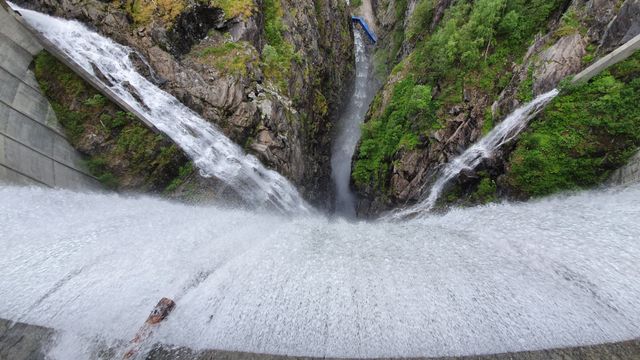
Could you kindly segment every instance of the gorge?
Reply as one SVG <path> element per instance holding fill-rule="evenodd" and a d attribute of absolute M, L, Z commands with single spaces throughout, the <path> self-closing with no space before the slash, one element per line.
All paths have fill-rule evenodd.
<path fill-rule="evenodd" d="M 26 27 L 30 27 L 52 47 L 36 56 L 31 69 L 75 150 L 81 153 L 102 190 L 20 187 L 0 177 L 0 358 L 122 359 L 152 306 L 163 296 L 175 300 L 176 308 L 140 345 L 139 359 L 205 359 L 213 351 L 226 351 L 233 358 L 305 357 L 316 358 L 423 358 L 475 356 L 524 358 L 552 356 L 543 351 L 604 344 L 608 357 L 640 356 L 633 342 L 640 338 L 639 284 L 640 192 L 636 170 L 640 137 L 640 35 L 639 1 L 394 1 L 260 1 L 34 0 L 11 4 Z M 31 341 L 11 334 L 24 326 L 51 330 L 48 340 Z M 608 62 L 582 82 L 570 80 L 598 59 Z M 376 45 L 352 21 L 353 14 L 376 30 Z M 76 75 L 81 70 L 112 92 L 108 96 Z M 613 50 L 625 48 L 624 55 L 607 61 Z"/>

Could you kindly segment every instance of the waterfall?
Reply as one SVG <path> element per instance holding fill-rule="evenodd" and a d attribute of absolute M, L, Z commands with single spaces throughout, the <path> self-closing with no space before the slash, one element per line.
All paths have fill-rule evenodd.
<path fill-rule="evenodd" d="M 96 75 L 93 66 L 108 77 L 112 84 L 106 84 L 122 99 L 138 111 L 159 130 L 172 139 L 192 160 L 202 176 L 217 178 L 230 187 L 249 204 L 258 207 L 271 207 L 286 212 L 308 212 L 309 208 L 292 184 L 277 172 L 267 169 L 254 156 L 245 154 L 242 149 L 228 138 L 218 129 L 181 103 L 177 99 L 160 89 L 137 72 L 129 57 L 133 50 L 100 35 L 78 22 L 56 18 L 12 5 L 21 13 L 24 19 L 78 65 L 91 74 Z M 130 87 L 134 88 L 142 103 L 130 92 Z"/>
<path fill-rule="evenodd" d="M 353 93 L 345 110 L 337 126 L 337 136 L 333 142 L 331 163 L 333 184 L 336 192 L 335 207 L 336 213 L 349 217 L 355 217 L 355 198 L 350 188 L 351 168 L 352 158 L 361 135 L 360 128 L 375 92 L 371 85 L 370 70 L 371 60 L 360 30 L 354 29 L 354 37 L 356 61 L 356 79 Z"/>
<path fill-rule="evenodd" d="M 640 186 L 628 188 L 589 192 L 519 204 L 495 204 L 485 207 L 454 209 L 446 214 L 402 222 L 354 222 L 315 215 L 300 217 L 274 216 L 259 212 L 182 205 L 145 196 L 128 197 L 111 194 L 87 194 L 39 188 L 0 187 L 0 317 L 50 327 L 62 331 L 49 356 L 62 360 L 92 358 L 103 346 L 116 347 L 131 339 L 161 297 L 174 298 L 177 308 L 157 330 L 151 344 L 160 343 L 199 349 L 215 349 L 334 358 L 409 358 L 498 353 L 610 342 L 640 337 L 640 205 Z"/>
<path fill-rule="evenodd" d="M 516 138 L 527 126 L 530 120 L 536 116 L 551 100 L 557 96 L 559 90 L 555 89 L 539 96 L 529 103 L 515 110 L 502 122 L 493 129 L 485 136 L 453 160 L 446 164 L 440 175 L 431 187 L 428 197 L 414 206 L 386 215 L 387 219 L 401 219 L 414 216 L 423 216 L 431 210 L 436 203 L 446 186 L 464 170 L 473 170 L 484 160 L 493 156 L 500 147 Z"/>

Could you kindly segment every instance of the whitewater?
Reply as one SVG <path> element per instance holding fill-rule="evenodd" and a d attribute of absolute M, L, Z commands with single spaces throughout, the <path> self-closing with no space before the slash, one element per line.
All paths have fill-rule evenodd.
<path fill-rule="evenodd" d="M 172 297 L 178 306 L 156 333 L 153 342 L 202 349 L 223 349 L 275 354 L 345 357 L 395 357 L 479 354 L 601 343 L 640 337 L 640 241 L 640 185 L 629 187 L 567 195 L 524 204 L 500 204 L 470 209 L 455 209 L 445 215 L 434 215 L 405 222 L 349 222 L 317 215 L 290 217 L 214 207 L 195 207 L 144 196 L 136 197 L 35 188 L 0 187 L 0 269 L 0 317 L 55 328 L 62 334 L 50 354 L 53 359 L 90 358 L 97 346 L 115 346 L 132 338 L 160 297 Z"/>
<path fill-rule="evenodd" d="M 362 34 L 358 28 L 354 28 L 354 49 L 356 60 L 356 76 L 354 90 L 346 108 L 337 125 L 336 136 L 332 145 L 331 167 L 332 171 L 331 175 L 335 191 L 335 212 L 344 217 L 356 218 L 356 199 L 350 188 L 352 159 L 361 135 L 361 126 L 364 120 L 370 104 L 375 94 L 377 87 L 372 79 L 370 50 L 368 49 Z"/>
<path fill-rule="evenodd" d="M 41 34 L 80 67 L 98 79 L 96 68 L 109 79 L 109 83 L 99 80 L 106 86 L 113 90 L 115 94 L 139 112 L 148 121 L 174 141 L 191 158 L 203 177 L 214 177 L 235 191 L 245 202 L 254 207 L 263 207 L 276 209 L 285 212 L 307 212 L 311 210 L 291 183 L 275 171 L 265 168 L 255 156 L 245 154 L 241 148 L 227 137 L 214 125 L 203 119 L 172 96 L 162 90 L 138 73 L 129 56 L 134 51 L 90 30 L 78 21 L 55 18 L 35 11 L 27 10 L 11 4 L 33 28 Z M 129 89 L 135 89 L 135 96 Z"/>

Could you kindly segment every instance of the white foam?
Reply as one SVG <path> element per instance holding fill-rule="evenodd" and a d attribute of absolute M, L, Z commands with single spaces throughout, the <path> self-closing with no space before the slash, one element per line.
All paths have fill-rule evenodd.
<path fill-rule="evenodd" d="M 339 214 L 350 217 L 355 217 L 355 197 L 350 188 L 352 158 L 361 135 L 361 127 L 370 103 L 375 93 L 375 88 L 372 84 L 370 77 L 370 57 L 367 51 L 362 35 L 359 30 L 354 29 L 354 38 L 356 61 L 356 78 L 353 93 L 345 111 L 337 125 L 337 135 L 333 143 L 331 163 L 332 171 L 332 178 L 336 192 L 335 210 Z"/>
<path fill-rule="evenodd" d="M 321 216 L 290 218 L 210 207 L 192 207 L 146 197 L 128 198 L 114 195 L 82 194 L 67 191 L 8 187 L 0 187 L 0 317 L 53 327 L 67 333 L 51 356 L 82 358 L 98 343 L 113 344 L 131 339 L 157 301 L 165 296 L 176 299 L 177 307 L 152 340 L 199 349 L 222 349 L 293 355 L 360 357 L 460 355 L 535 349 L 623 340 L 640 337 L 640 222 L 640 186 L 629 188 L 579 194 L 520 205 L 507 204 L 453 211 L 445 215 L 398 223 L 350 223 L 343 220 L 333 221 Z"/>

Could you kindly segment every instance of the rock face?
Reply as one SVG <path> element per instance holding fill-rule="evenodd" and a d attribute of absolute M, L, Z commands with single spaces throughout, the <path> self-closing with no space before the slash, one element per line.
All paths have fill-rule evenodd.
<path fill-rule="evenodd" d="M 609 181 L 613 184 L 620 185 L 636 183 L 640 182 L 640 153 L 637 153 L 629 162 L 627 165 L 613 173 Z"/>
<path fill-rule="evenodd" d="M 601 44 L 601 50 L 605 52 L 611 51 L 628 41 L 640 33 L 640 0 L 625 0 L 618 13 L 608 26 Z"/>
<path fill-rule="evenodd" d="M 516 108 L 536 96 L 556 87 L 561 80 L 582 70 L 598 56 L 607 53 L 640 32 L 640 1 L 634 0 L 617 1 L 613 0 L 597 0 L 583 1 L 573 0 L 562 5 L 548 16 L 546 29 L 535 36 L 524 56 L 507 65 L 503 74 L 497 73 L 492 81 L 496 83 L 489 91 L 486 86 L 474 86 L 464 79 L 459 79 L 462 84 L 460 98 L 452 101 L 450 96 L 443 100 L 440 92 L 442 81 L 437 82 L 433 90 L 433 97 L 441 102 L 437 115 L 441 126 L 427 134 L 420 135 L 415 146 L 397 148 L 394 155 L 384 160 L 389 170 L 384 176 L 381 184 L 362 184 L 354 179 L 353 185 L 360 198 L 358 212 L 363 216 L 371 216 L 387 210 L 414 203 L 424 198 L 441 167 L 475 142 L 496 122 L 500 121 Z M 394 86 L 400 81 L 415 76 L 402 70 L 412 60 L 423 39 L 409 36 L 413 19 L 408 18 L 421 11 L 411 3 L 391 0 L 378 0 L 376 13 L 383 32 L 381 37 L 385 43 L 378 45 L 384 54 L 381 58 L 399 65 L 387 79 L 366 120 L 378 119 L 389 108 Z M 449 0 L 435 0 L 428 14 L 429 22 L 421 25 L 429 29 L 431 35 L 440 28 L 454 2 Z M 511 148 L 507 147 L 490 163 L 478 170 L 498 173 Z M 397 34 L 404 34 L 402 45 L 388 45 Z M 494 51 L 499 51 L 488 44 L 483 50 L 484 60 Z M 466 180 L 477 183 L 479 177 L 470 173 Z M 459 179 L 459 185 L 465 186 L 465 179 Z"/>
<path fill-rule="evenodd" d="M 217 125 L 233 140 L 255 155 L 266 165 L 278 171 L 291 180 L 311 202 L 322 205 L 328 202 L 330 189 L 330 138 L 332 125 L 340 113 L 354 75 L 353 41 L 350 18 L 345 2 L 340 0 L 318 1 L 268 0 L 242 1 L 244 7 L 239 12 L 236 7 L 224 8 L 226 2 L 186 0 L 158 2 L 143 0 L 125 0 L 113 2 L 65 0 L 37 0 L 33 1 L 17 1 L 20 5 L 63 17 L 77 19 L 138 52 L 137 64 L 142 73 L 206 119 Z"/>
<path fill-rule="evenodd" d="M 561 38 L 553 45 L 538 55 L 539 59 L 535 62 L 533 76 L 535 80 L 533 90 L 535 94 L 540 94 L 551 90 L 563 79 L 569 75 L 578 73 L 582 68 L 582 59 L 586 54 L 586 49 L 587 41 L 578 32 Z"/>

